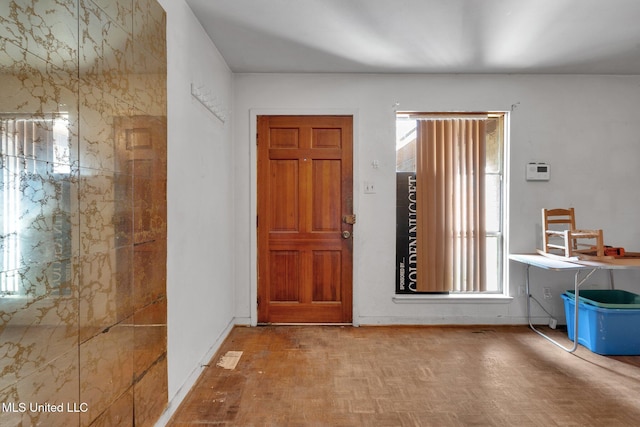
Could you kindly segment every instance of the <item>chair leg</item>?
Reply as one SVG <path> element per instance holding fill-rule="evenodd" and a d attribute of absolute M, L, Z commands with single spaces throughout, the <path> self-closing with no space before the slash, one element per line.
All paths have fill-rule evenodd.
<path fill-rule="evenodd" d="M 600 228 L 600 230 L 598 230 L 596 241 L 597 241 L 597 256 L 599 257 L 603 257 L 604 255 L 604 247 L 603 236 L 603 232 Z"/>
<path fill-rule="evenodd" d="M 565 257 L 572 257 L 573 255 L 573 238 L 571 232 L 571 230 L 564 230 L 563 234 L 564 238 L 564 249 Z"/>

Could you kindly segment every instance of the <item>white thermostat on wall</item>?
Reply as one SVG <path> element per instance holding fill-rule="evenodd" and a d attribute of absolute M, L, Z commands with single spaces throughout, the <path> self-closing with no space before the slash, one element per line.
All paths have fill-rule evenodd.
<path fill-rule="evenodd" d="M 545 163 L 528 163 L 526 166 L 526 181 L 550 181 L 550 166 Z"/>

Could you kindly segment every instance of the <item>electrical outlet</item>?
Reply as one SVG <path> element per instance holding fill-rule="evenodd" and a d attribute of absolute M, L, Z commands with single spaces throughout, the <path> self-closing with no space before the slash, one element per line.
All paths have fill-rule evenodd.
<path fill-rule="evenodd" d="M 550 287 L 544 287 L 543 290 L 544 299 L 548 299 L 552 298 L 552 294 L 551 289 Z"/>

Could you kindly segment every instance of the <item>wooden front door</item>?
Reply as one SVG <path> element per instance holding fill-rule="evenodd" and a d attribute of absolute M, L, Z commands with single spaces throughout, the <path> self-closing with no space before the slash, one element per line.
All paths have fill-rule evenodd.
<path fill-rule="evenodd" d="M 350 323 L 352 319 L 352 271 L 353 193 L 352 116 L 258 116 L 258 123 L 258 319 L 258 323 Z"/>

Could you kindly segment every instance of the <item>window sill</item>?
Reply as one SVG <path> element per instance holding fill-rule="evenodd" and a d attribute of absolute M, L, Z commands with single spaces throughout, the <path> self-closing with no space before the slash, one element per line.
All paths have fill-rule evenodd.
<path fill-rule="evenodd" d="M 397 295 L 392 298 L 393 302 L 398 304 L 417 303 L 510 303 L 513 299 L 513 297 L 500 294 L 439 294 L 429 295 L 420 294 L 416 295 Z"/>

